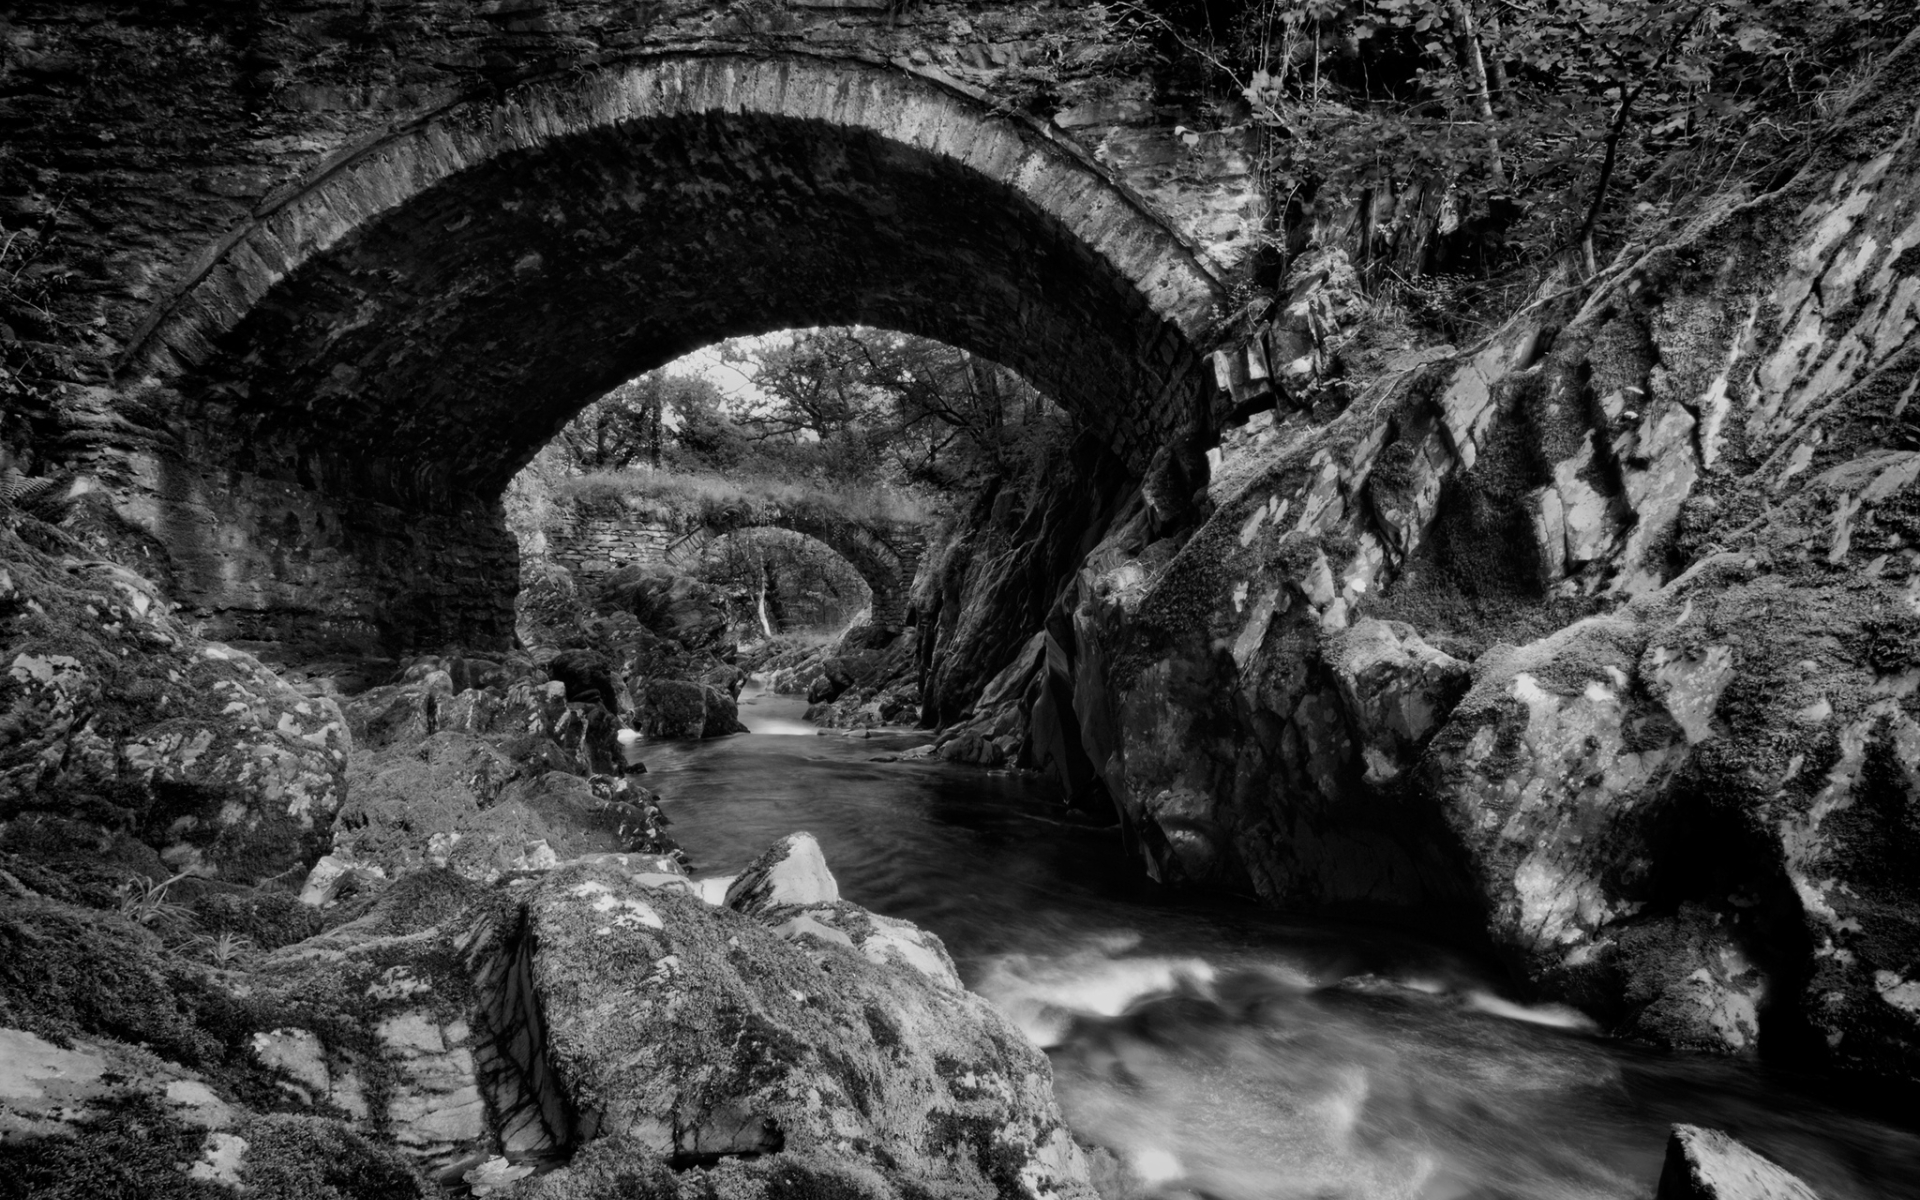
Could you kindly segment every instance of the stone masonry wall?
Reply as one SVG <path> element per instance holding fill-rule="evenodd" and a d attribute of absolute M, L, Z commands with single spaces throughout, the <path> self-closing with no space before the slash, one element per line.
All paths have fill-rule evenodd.
<path fill-rule="evenodd" d="M 668 547 L 686 535 L 675 523 L 657 514 L 626 509 L 586 508 L 571 507 L 548 531 L 549 557 L 579 578 L 609 574 L 630 566 L 652 566 L 666 563 Z"/>

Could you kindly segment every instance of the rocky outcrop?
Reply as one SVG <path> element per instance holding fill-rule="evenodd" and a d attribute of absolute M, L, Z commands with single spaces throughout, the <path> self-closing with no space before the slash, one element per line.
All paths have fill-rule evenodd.
<path fill-rule="evenodd" d="M 1910 37 L 1825 143 L 1767 195 L 1714 200 L 1695 219 L 1587 281 L 1556 280 L 1538 303 L 1473 347 L 1425 347 L 1356 296 L 1334 250 L 1301 258 L 1280 301 L 1215 367 L 1245 424 L 1213 456 L 1211 513 L 1181 528 L 1151 487 L 1116 517 L 1046 617 L 945 746 L 959 756 L 1014 765 L 1055 764 L 1070 793 L 1111 803 L 1147 869 L 1161 879 L 1256 894 L 1276 904 L 1363 911 L 1487 932 L 1529 988 L 1583 1005 L 1614 1030 L 1671 1043 L 1909 1076 L 1920 1070 L 1920 897 L 1891 864 L 1912 849 L 1909 815 L 1920 798 L 1913 681 L 1915 461 L 1905 432 L 1915 362 L 1913 207 L 1920 170 L 1910 94 L 1920 42 Z"/>
<path fill-rule="evenodd" d="M 600 586 L 595 606 L 602 612 L 630 612 L 647 630 L 693 651 L 717 650 L 727 633 L 728 621 L 723 595 L 717 589 L 689 576 L 630 568 L 617 572 Z"/>
<path fill-rule="evenodd" d="M 912 725 L 920 718 L 920 629 L 889 631 L 873 625 L 857 624 L 846 630 L 835 642 L 815 645 L 793 644 L 788 639 L 772 639 L 758 648 L 751 663 L 767 690 L 776 694 L 800 694 L 808 699 L 806 718 L 828 729 L 867 729 L 888 725 Z"/>
<path fill-rule="evenodd" d="M 1019 654 L 1022 644 L 1049 620 L 1083 560 L 1100 539 L 1129 488 L 1126 469 L 1091 438 L 1064 438 L 1036 458 L 1027 476 L 999 481 L 981 492 L 972 511 L 934 552 L 916 585 L 923 725 L 945 727 L 985 712 L 978 701 L 989 682 Z"/>
<path fill-rule="evenodd" d="M 180 873 L 248 883 L 301 870 L 324 846 L 342 796 L 351 735 L 333 699 L 302 695 L 251 655 L 196 636 L 150 581 L 121 566 L 92 557 L 70 538 L 35 522 L 0 522 L 0 714 L 0 847 L 74 838 L 76 851 L 90 840 L 78 827 L 124 832 L 158 850 L 154 881 Z M 22 540 L 38 528 L 39 547 Z"/>

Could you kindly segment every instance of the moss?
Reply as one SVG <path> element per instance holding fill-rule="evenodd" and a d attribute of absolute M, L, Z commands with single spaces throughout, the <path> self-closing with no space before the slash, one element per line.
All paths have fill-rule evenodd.
<path fill-rule="evenodd" d="M 0 852 L 10 863 L 9 870 L 35 874 L 42 882 L 28 885 L 41 893 L 97 907 L 114 907 L 122 886 L 135 880 L 163 880 L 174 874 L 150 846 L 124 833 L 111 831 L 100 824 L 50 812 L 32 812 L 7 822 L 0 831 Z"/>
<path fill-rule="evenodd" d="M 146 1097 L 128 1096 L 109 1104 L 100 1114 L 80 1124 L 72 1137 L 47 1137 L 20 1143 L 0 1143 L 0 1195 L 43 1200 L 233 1200 L 231 1188 L 189 1178 L 179 1165 L 199 1159 L 205 1131 L 179 1122 Z"/>
<path fill-rule="evenodd" d="M 1025 1161 L 1020 1149 L 999 1139 L 997 1124 L 991 1119 L 977 1115 L 942 1110 L 929 1113 L 927 1143 L 930 1154 L 935 1157 L 959 1156 L 970 1159 L 981 1175 L 993 1183 L 1003 1197 L 1025 1194 L 1019 1172 Z"/>
<path fill-rule="evenodd" d="M 875 1044 L 885 1051 L 890 1052 L 902 1045 L 902 1038 L 898 1026 L 888 1014 L 877 1005 L 869 1004 L 864 1007 L 864 1016 Z"/>
<path fill-rule="evenodd" d="M 340 1121 L 311 1116 L 267 1115 L 245 1122 L 238 1131 L 249 1143 L 240 1174 L 249 1196 L 262 1200 L 364 1200 L 371 1197 L 398 1200 L 427 1194 L 408 1160 L 398 1150 L 371 1142 Z"/>
<path fill-rule="evenodd" d="M 317 910 L 301 902 L 293 893 L 250 890 L 206 891 L 191 901 L 191 910 L 198 927 L 210 936 L 229 933 L 246 938 L 257 949 L 268 950 L 295 943 L 320 932 L 323 920 Z"/>
<path fill-rule="evenodd" d="M 196 1024 L 201 1002 L 208 998 L 208 988 L 191 967 L 169 952 L 156 934 L 118 916 L 48 902 L 10 901 L 0 905 L 0 1024 L 26 1029 L 58 1041 L 83 1032 L 104 1034 L 133 1043 L 147 1043 L 164 1056 L 192 1066 L 219 1058 L 219 1042 Z"/>
<path fill-rule="evenodd" d="M 1896 611 L 1890 615 L 1867 620 L 1852 640 L 1862 661 L 1880 674 L 1894 674 L 1920 667 L 1920 616 L 1908 611 Z"/>
<path fill-rule="evenodd" d="M 1412 485 L 1419 476 L 1414 467 L 1420 456 L 1410 441 L 1402 439 L 1395 441 L 1384 448 L 1375 460 L 1369 475 L 1369 481 L 1372 486 L 1396 492 L 1403 491 Z"/>

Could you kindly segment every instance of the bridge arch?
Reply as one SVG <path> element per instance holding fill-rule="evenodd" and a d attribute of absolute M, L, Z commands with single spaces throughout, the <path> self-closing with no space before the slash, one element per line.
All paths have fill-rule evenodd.
<path fill-rule="evenodd" d="M 823 545 L 846 561 L 867 585 L 871 596 L 870 622 L 878 628 L 896 632 L 908 623 L 911 587 L 925 548 L 925 532 L 918 526 L 903 522 L 880 523 L 851 520 L 808 507 L 780 506 L 763 509 L 740 509 L 709 517 L 664 550 L 665 564 L 681 570 L 698 563 L 715 540 L 751 529 L 779 529 L 802 535 Z"/>
<path fill-rule="evenodd" d="M 391 649 L 510 637 L 514 560 L 497 499 L 509 478 L 581 407 L 619 382 L 715 340 L 803 325 L 863 323 L 938 338 L 1022 371 L 1139 468 L 1170 437 L 1205 423 L 1211 382 L 1199 356 L 1224 291 L 1189 247 L 1143 204 L 1072 147 L 953 88 L 901 69 L 856 60 L 669 54 L 534 83 L 436 111 L 329 169 L 212 247 L 184 286 L 157 306 L 131 347 L 121 375 L 138 386 L 145 419 L 170 437 L 143 469 L 149 501 L 130 505 L 174 554 L 180 590 L 231 635 L 372 637 Z"/>

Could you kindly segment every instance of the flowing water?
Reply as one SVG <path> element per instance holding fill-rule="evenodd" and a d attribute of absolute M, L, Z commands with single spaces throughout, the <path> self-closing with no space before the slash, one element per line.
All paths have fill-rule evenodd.
<path fill-rule="evenodd" d="M 846 899 L 929 927 L 948 943 L 969 986 L 993 1000 L 1052 1056 L 1061 1104 L 1080 1139 L 1112 1151 L 1096 1159 L 1110 1192 L 1159 1197 L 1470 1200 L 1651 1199 L 1669 1125 L 1679 1120 L 1728 1130 L 1801 1175 L 1826 1199 L 1920 1197 L 1920 1114 L 1864 1108 L 1855 1097 L 1824 1097 L 1752 1064 L 1650 1051 L 1597 1037 L 1577 1012 L 1505 1000 L 1498 971 L 1466 954 L 1388 930 L 1282 916 L 1232 902 L 1196 900 L 1156 889 L 1123 857 L 1116 832 L 1074 819 L 1022 777 L 926 761 L 876 761 L 925 740 L 923 735 L 817 736 L 795 699 L 748 695 L 740 712 L 754 733 L 704 743 L 648 745 L 644 755 L 678 837 L 702 874 L 735 872 L 780 835 L 805 828 L 819 839 Z"/>

